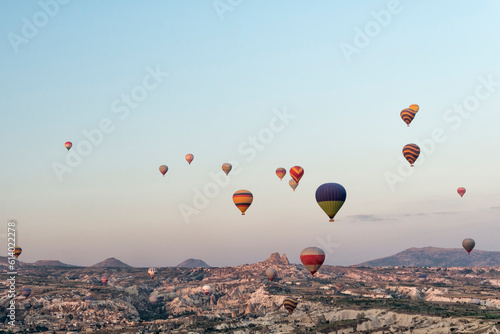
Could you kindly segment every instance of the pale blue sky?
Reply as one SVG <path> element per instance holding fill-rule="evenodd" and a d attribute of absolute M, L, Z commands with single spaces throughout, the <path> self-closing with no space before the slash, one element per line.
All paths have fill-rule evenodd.
<path fill-rule="evenodd" d="M 398 252 L 410 247 L 461 247 L 462 238 L 474 237 L 478 249 L 498 251 L 500 139 L 499 124 L 500 81 L 498 32 L 500 3 L 496 1 L 419 1 L 318 1 L 313 4 L 299 1 L 107 1 L 70 1 L 65 4 L 47 1 L 0 2 L 0 78 L 0 153 L 4 160 L 0 167 L 0 223 L 17 218 L 19 246 L 23 247 L 22 260 L 57 259 L 70 264 L 90 265 L 112 256 L 135 266 L 173 266 L 188 258 L 201 258 L 213 266 L 236 265 L 264 260 L 272 252 L 286 253 L 292 262 L 299 262 L 299 253 L 304 247 L 319 246 L 327 252 L 326 264 L 349 265 Z M 347 189 L 347 201 L 332 224 L 316 203 L 313 192 L 324 182 L 339 182 Z M 69 153 L 75 154 L 86 139 L 82 132 L 97 128 L 107 118 L 113 126 L 71 172 L 57 177 L 52 165 L 64 165 Z M 193 205 L 196 191 L 209 187 L 224 162 L 239 163 L 205 206 L 186 223 L 178 208 Z M 440 133 L 434 147 L 422 153 L 410 177 L 400 176 L 409 169 L 400 152 L 406 143 L 428 143 L 434 130 Z M 295 193 L 288 185 L 289 174 L 280 182 L 274 172 L 277 167 L 289 167 L 300 164 L 306 171 Z M 254 194 L 254 202 L 243 218 L 231 200 L 233 192 L 246 188 Z M 254 157 L 249 140 L 274 124 L 276 130 Z M 415 102 L 421 107 L 409 129 L 400 118 L 399 112 Z M 147 92 L 134 108 L 126 107 L 122 96 Z M 373 29 L 363 45 L 359 44 L 359 31 Z M 347 44 L 358 49 L 347 57 L 342 51 Z M 163 179 L 157 167 L 163 163 L 170 167 Z M 286 111 L 291 117 L 284 123 L 275 118 Z M 461 199 L 455 189 L 464 185 L 468 191 Z M 183 158 L 188 152 L 196 156 L 190 166 Z M 75 147 L 68 153 L 63 145 L 68 139 Z M 149 74 L 153 71 L 162 72 L 156 81 Z M 28 25 L 38 23 L 38 29 L 30 32 Z M 7 252 L 4 235 L 0 253 Z M 400 177 L 391 185 L 386 176 Z M 386 17 L 383 27 L 374 17 Z M 217 13 L 216 4 L 229 10 Z M 452 108 L 464 108 L 462 116 Z"/>

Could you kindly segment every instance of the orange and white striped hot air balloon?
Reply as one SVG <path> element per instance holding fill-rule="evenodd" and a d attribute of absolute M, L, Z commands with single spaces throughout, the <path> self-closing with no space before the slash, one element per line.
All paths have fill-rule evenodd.
<path fill-rule="evenodd" d="M 193 154 L 186 154 L 185 158 L 189 165 L 190 163 L 191 165 L 192 160 L 193 162 L 194 156 Z"/>
<path fill-rule="evenodd" d="M 234 203 L 242 213 L 242 215 L 245 215 L 245 211 L 246 211 L 253 201 L 253 196 L 251 192 L 247 190 L 237 190 L 233 195 L 233 201 Z"/>
<path fill-rule="evenodd" d="M 290 169 L 290 175 L 295 181 L 298 184 L 304 173 L 304 169 L 302 167 L 298 166 L 295 166 Z"/>

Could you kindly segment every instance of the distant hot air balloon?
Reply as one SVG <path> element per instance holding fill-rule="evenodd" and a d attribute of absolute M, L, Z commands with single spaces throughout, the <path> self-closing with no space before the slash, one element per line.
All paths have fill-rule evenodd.
<path fill-rule="evenodd" d="M 22 250 L 22 248 L 17 246 L 16 246 L 13 253 L 15 258 L 17 259 L 20 254 L 21 256 Z"/>
<path fill-rule="evenodd" d="M 293 190 L 294 192 L 296 188 L 297 188 L 298 184 L 295 180 L 291 179 L 290 178 L 289 184 L 290 186 Z"/>
<path fill-rule="evenodd" d="M 277 273 L 276 269 L 269 267 L 271 268 L 267 268 L 265 274 L 271 282 L 272 281 L 273 281 L 275 277 L 276 279 Z"/>
<path fill-rule="evenodd" d="M 222 166 L 222 170 L 224 171 L 226 175 L 228 175 L 232 168 L 232 165 L 229 163 L 224 163 Z"/>
<path fill-rule="evenodd" d="M 459 187 L 457 190 L 458 194 L 462 197 L 463 197 L 464 193 L 465 195 L 466 189 L 463 187 Z"/>
<path fill-rule="evenodd" d="M 473 249 L 475 246 L 475 242 L 474 240 L 470 238 L 467 238 L 463 240 L 462 245 L 465 250 L 470 254 L 470 253 Z"/>
<path fill-rule="evenodd" d="M 276 170 L 276 174 L 280 179 L 281 181 L 283 178 L 286 174 L 286 169 L 284 168 L 277 168 Z"/>
<path fill-rule="evenodd" d="M 108 281 L 108 277 L 104 275 L 104 276 L 101 277 L 101 281 L 104 286 L 106 286 Z"/>
<path fill-rule="evenodd" d="M 344 286 L 344 284 L 340 282 L 338 282 L 334 284 L 335 289 L 340 292 L 341 291 L 343 290 Z"/>
<path fill-rule="evenodd" d="M 194 155 L 192 154 L 186 154 L 185 158 L 189 165 L 193 160 L 194 158 Z"/>
<path fill-rule="evenodd" d="M 427 279 L 427 275 L 422 274 L 418 276 L 417 279 L 420 283 L 425 283 Z"/>
<path fill-rule="evenodd" d="M 149 300 L 149 301 L 151 304 L 155 304 L 157 301 L 157 297 L 154 295 L 150 295 Z"/>
<path fill-rule="evenodd" d="M 246 211 L 253 201 L 253 196 L 251 192 L 247 190 L 237 190 L 233 195 L 233 201 L 234 203 L 242 213 L 242 215 L 245 215 L 245 211 Z"/>
<path fill-rule="evenodd" d="M 156 275 L 158 271 L 157 268 L 153 267 L 148 269 L 148 273 L 153 280 Z"/>
<path fill-rule="evenodd" d="M 412 109 L 416 114 L 419 110 L 419 105 L 415 104 L 413 104 L 409 106 L 409 109 Z"/>
<path fill-rule="evenodd" d="M 409 108 L 407 109 L 403 109 L 400 114 L 401 119 L 407 124 L 408 128 L 410 124 L 414 118 L 416 114 L 417 113 L 413 110 Z"/>
<path fill-rule="evenodd" d="M 325 259 L 325 254 L 323 250 L 317 247 L 308 247 L 301 252 L 300 257 L 301 261 L 305 267 L 309 270 L 312 276 L 314 276 L 314 274 L 322 265 Z"/>
<path fill-rule="evenodd" d="M 25 296 L 23 297 L 28 298 L 31 294 L 31 289 L 29 288 L 23 288 L 21 292 L 22 296 Z"/>
<path fill-rule="evenodd" d="M 410 164 L 412 168 L 415 161 L 416 161 L 420 153 L 420 149 L 418 145 L 414 144 L 407 144 L 403 149 L 403 154 L 404 156 Z"/>
<path fill-rule="evenodd" d="M 94 298 L 92 296 L 88 296 L 84 298 L 84 300 L 85 304 L 89 305 L 92 304 L 93 300 L 94 302 Z"/>
<path fill-rule="evenodd" d="M 165 165 L 161 165 L 159 168 L 159 169 L 163 176 L 165 175 L 168 170 L 168 167 Z"/>
<path fill-rule="evenodd" d="M 72 146 L 72 142 L 69 141 L 65 143 L 65 147 L 66 147 L 68 151 L 70 150 Z"/>
<path fill-rule="evenodd" d="M 297 184 L 298 184 L 304 173 L 304 169 L 302 167 L 298 166 L 295 166 L 291 168 L 289 172 L 291 177 L 294 179 Z"/>
<path fill-rule="evenodd" d="M 205 285 L 202 287 L 202 291 L 205 295 L 209 295 L 212 294 L 213 290 L 212 289 L 209 285 Z"/>
<path fill-rule="evenodd" d="M 345 188 L 341 185 L 337 183 L 325 183 L 317 188 L 315 196 L 316 200 L 319 205 L 328 216 L 330 218 L 330 222 L 333 222 L 336 214 L 344 204 L 346 197 L 346 192 Z"/>
<path fill-rule="evenodd" d="M 296 307 L 298 303 L 298 300 L 294 298 L 288 297 L 284 299 L 283 304 L 284 308 L 290 313 L 288 314 L 292 314 Z"/>

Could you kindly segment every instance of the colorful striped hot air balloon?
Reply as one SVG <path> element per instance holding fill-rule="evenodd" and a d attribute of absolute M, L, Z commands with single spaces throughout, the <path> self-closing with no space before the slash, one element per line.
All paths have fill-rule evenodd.
<path fill-rule="evenodd" d="M 202 287 L 202 291 L 205 295 L 209 295 L 212 294 L 213 290 L 212 289 L 209 285 L 205 285 Z"/>
<path fill-rule="evenodd" d="M 148 273 L 153 280 L 156 275 L 158 271 L 157 268 L 153 267 L 152 267 L 148 269 Z"/>
<path fill-rule="evenodd" d="M 418 145 L 414 144 L 408 144 L 403 148 L 403 152 L 402 150 L 404 156 L 410 164 L 412 168 L 415 161 L 416 161 L 419 156 L 420 152 L 420 149 Z"/>
<path fill-rule="evenodd" d="M 247 190 L 237 190 L 233 195 L 233 201 L 234 203 L 242 213 L 242 215 L 245 215 L 245 211 L 246 211 L 253 201 L 253 196 L 251 192 Z"/>
<path fill-rule="evenodd" d="M 72 145 L 73 144 L 69 141 L 65 143 L 65 146 L 69 152 L 70 148 L 71 150 Z"/>
<path fill-rule="evenodd" d="M 463 240 L 462 245 L 465 250 L 470 254 L 470 253 L 473 249 L 475 246 L 475 242 L 474 240 L 470 238 L 467 238 Z"/>
<path fill-rule="evenodd" d="M 309 270 L 312 276 L 314 276 L 314 274 L 322 265 L 325 259 L 325 254 L 323 250 L 317 247 L 308 247 L 301 252 L 300 257 L 301 261 L 305 267 Z"/>
<path fill-rule="evenodd" d="M 412 109 L 416 114 L 419 110 L 419 105 L 415 104 L 413 104 L 409 106 L 409 109 Z"/>
<path fill-rule="evenodd" d="M 20 254 L 21 256 L 22 250 L 22 248 L 17 246 L 16 246 L 13 253 L 15 258 L 17 259 Z"/>
<path fill-rule="evenodd" d="M 315 196 L 316 196 L 316 200 L 319 205 L 328 216 L 330 218 L 330 222 L 333 222 L 336 214 L 344 204 L 346 197 L 346 192 L 345 188 L 341 185 L 337 183 L 325 183 L 317 188 Z"/>
<path fill-rule="evenodd" d="M 186 154 L 185 158 L 189 165 L 190 163 L 191 165 L 192 160 L 193 162 L 194 156 L 193 154 Z"/>
<path fill-rule="evenodd" d="M 465 195 L 466 189 L 463 187 L 459 187 L 457 190 L 458 194 L 462 197 L 463 197 L 464 193 Z"/>
<path fill-rule="evenodd" d="M 283 178 L 286 174 L 286 169 L 284 168 L 277 168 L 276 170 L 276 174 L 280 179 L 281 181 Z"/>
<path fill-rule="evenodd" d="M 271 268 L 267 268 L 265 274 L 271 282 L 272 281 L 273 281 L 275 277 L 276 279 L 277 273 L 276 269 L 269 267 Z"/>
<path fill-rule="evenodd" d="M 409 127 L 410 124 L 414 118 L 416 114 L 416 113 L 413 109 L 407 108 L 408 109 L 403 109 L 400 114 L 400 115 L 403 120 L 407 125 Z"/>
<path fill-rule="evenodd" d="M 232 165 L 229 163 L 224 163 L 222 166 L 222 170 L 224 171 L 226 175 L 228 175 L 232 168 Z"/>
<path fill-rule="evenodd" d="M 292 314 L 296 307 L 297 307 L 298 301 L 297 299 L 289 297 L 288 297 L 284 299 L 283 304 L 284 308 L 290 313 L 288 314 Z"/>
<path fill-rule="evenodd" d="M 290 179 L 289 184 L 290 186 L 293 190 L 294 192 L 296 188 L 297 188 L 298 184 L 297 182 L 294 181 L 296 180 Z"/>
<path fill-rule="evenodd" d="M 295 166 L 291 168 L 289 172 L 291 177 L 294 179 L 297 184 L 298 184 L 304 173 L 304 169 L 302 167 L 298 166 Z"/>
<path fill-rule="evenodd" d="M 163 176 L 165 175 L 168 170 L 168 167 L 165 165 L 161 165 L 159 168 L 160 171 Z"/>

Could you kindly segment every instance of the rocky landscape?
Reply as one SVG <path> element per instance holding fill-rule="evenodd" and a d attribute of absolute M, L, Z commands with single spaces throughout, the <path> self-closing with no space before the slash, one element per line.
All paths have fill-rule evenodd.
<path fill-rule="evenodd" d="M 0 290 L 0 333 L 201 333 L 401 333 L 500 333 L 500 267 L 368 267 L 359 266 L 347 267 L 324 266 L 312 277 L 302 265 L 290 264 L 285 256 L 274 253 L 266 261 L 235 267 L 199 267 L 193 268 L 177 267 L 159 268 L 155 279 L 150 279 L 146 268 L 133 268 L 116 259 L 109 259 L 90 267 L 45 266 L 24 264 L 20 266 L 16 279 L 15 326 L 9 325 L 9 281 Z M 293 313 L 289 314 L 282 306 L 285 297 L 295 297 L 300 301 Z M 269 266 L 277 269 L 278 277 L 271 283 L 264 273 Z M 23 297 L 19 291 L 26 287 L 32 290 L 30 297 Z M 207 295 L 202 292 L 203 285 L 211 285 L 212 293 Z M 108 279 L 106 286 L 100 281 L 104 274 Z"/>

